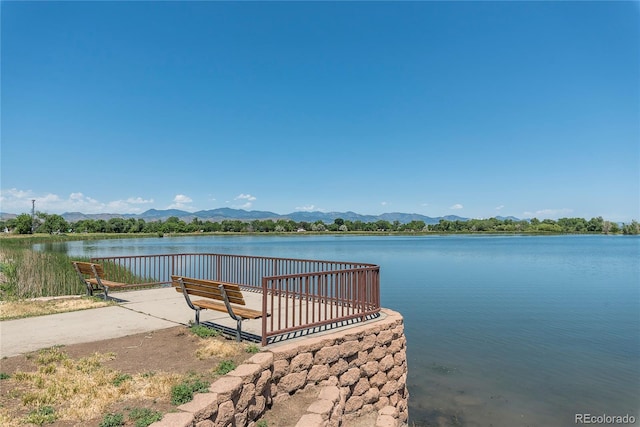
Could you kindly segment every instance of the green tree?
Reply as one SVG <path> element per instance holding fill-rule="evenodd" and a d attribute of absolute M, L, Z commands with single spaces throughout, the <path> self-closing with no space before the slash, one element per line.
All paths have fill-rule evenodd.
<path fill-rule="evenodd" d="M 602 217 L 597 217 L 589 220 L 587 224 L 587 231 L 594 233 L 598 233 L 603 231 L 604 221 Z"/>
<path fill-rule="evenodd" d="M 326 230 L 326 226 L 322 220 L 318 220 L 311 225 L 311 230 L 314 231 L 324 231 Z"/>
<path fill-rule="evenodd" d="M 32 234 L 32 225 L 33 223 L 31 215 L 25 213 L 17 216 L 15 219 L 14 231 L 19 234 Z"/>
<path fill-rule="evenodd" d="M 220 232 L 221 230 L 221 226 L 220 222 L 213 222 L 208 220 L 204 223 L 203 227 L 206 232 Z"/>
<path fill-rule="evenodd" d="M 44 214 L 44 221 L 39 229 L 44 232 L 49 234 L 65 232 L 69 230 L 69 225 L 65 219 L 61 216 L 56 214 L 48 215 Z"/>
<path fill-rule="evenodd" d="M 312 226 L 309 222 L 303 221 L 301 221 L 298 225 L 297 229 L 298 228 L 303 229 L 306 231 L 310 231 L 312 230 Z"/>
<path fill-rule="evenodd" d="M 178 233 L 187 231 L 187 226 L 185 222 L 181 220 L 176 216 L 171 216 L 165 221 L 161 227 L 161 231 L 168 233 Z"/>
<path fill-rule="evenodd" d="M 622 230 L 623 234 L 628 235 L 636 235 L 640 234 L 640 224 L 635 220 L 631 220 L 633 221 L 629 224 L 623 224 Z"/>
<path fill-rule="evenodd" d="M 421 231 L 425 230 L 426 226 L 425 222 L 421 220 L 414 220 L 405 225 L 404 229 L 406 230 L 413 231 Z"/>
<path fill-rule="evenodd" d="M 277 230 L 279 226 L 282 231 L 288 232 L 292 232 L 296 230 L 297 230 L 297 225 L 295 221 L 282 219 L 279 219 L 276 223 L 276 228 Z"/>
<path fill-rule="evenodd" d="M 375 226 L 377 230 L 382 231 L 388 231 L 392 229 L 392 225 L 389 221 L 383 220 L 379 220 L 375 222 Z"/>
<path fill-rule="evenodd" d="M 112 218 L 108 220 L 109 227 L 111 230 L 111 232 L 118 233 L 122 233 L 126 232 L 127 228 L 127 224 L 123 218 L 115 217 L 117 218 Z"/>
<path fill-rule="evenodd" d="M 359 220 L 357 220 L 353 222 L 352 226 L 349 226 L 349 229 L 352 230 L 357 231 L 361 231 L 365 230 L 366 225 L 363 221 Z"/>
<path fill-rule="evenodd" d="M 97 220 L 96 220 L 94 225 L 95 229 L 94 232 L 101 233 L 105 233 L 110 232 L 110 229 L 108 223 L 103 219 L 99 219 Z"/>
<path fill-rule="evenodd" d="M 269 219 L 267 220 L 262 221 L 262 229 L 259 231 L 271 232 L 275 231 L 276 225 L 276 224 L 273 220 Z"/>

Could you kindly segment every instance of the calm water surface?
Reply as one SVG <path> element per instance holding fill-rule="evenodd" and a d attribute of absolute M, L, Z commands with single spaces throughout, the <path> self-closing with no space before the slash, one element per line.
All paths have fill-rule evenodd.
<path fill-rule="evenodd" d="M 367 262 L 380 265 L 382 305 L 403 313 L 408 344 L 410 407 L 411 422 L 418 426 L 434 425 L 493 426 L 573 426 L 576 412 L 597 415 L 634 415 L 639 426 L 640 392 L 640 238 L 628 236 L 326 236 L 246 236 L 218 237 L 155 238 L 68 242 L 54 248 L 67 251 L 71 256 L 97 256 L 203 252 Z"/>

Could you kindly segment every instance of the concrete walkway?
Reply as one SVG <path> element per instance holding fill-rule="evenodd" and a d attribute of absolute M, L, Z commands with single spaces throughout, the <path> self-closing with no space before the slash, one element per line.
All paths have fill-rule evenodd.
<path fill-rule="evenodd" d="M 98 341 L 182 325 L 186 325 L 194 319 L 194 311 L 188 307 L 181 293 L 176 292 L 174 288 L 157 288 L 125 292 L 115 292 L 109 295 L 119 301 L 119 305 L 93 309 L 13 320 L 0 321 L 0 358 L 14 356 L 57 345 L 66 345 Z M 201 314 L 201 322 L 210 321 L 235 328 L 235 323 L 226 313 L 204 310 Z M 243 321 L 243 330 L 259 335 L 261 328 L 261 320 Z M 260 295 L 246 295 L 248 307 L 259 308 Z"/>
<path fill-rule="evenodd" d="M 176 292 L 175 288 L 167 287 L 124 292 L 113 292 L 108 295 L 117 301 L 119 305 L 14 320 L 0 321 L 0 358 L 14 356 L 57 345 L 68 345 L 98 341 L 182 325 L 187 325 L 195 320 L 195 312 L 189 308 L 181 292 Z M 312 307 L 306 302 L 282 297 L 280 302 L 275 305 L 270 314 L 270 321 L 286 324 L 285 317 L 315 310 L 315 321 L 323 320 L 333 308 L 326 309 L 324 305 Z M 201 323 L 221 329 L 234 337 L 237 324 L 227 313 L 210 310 L 202 310 L 200 317 Z M 271 344 L 299 338 L 309 334 L 322 334 L 336 328 L 348 328 L 359 323 L 345 322 L 327 327 L 304 330 L 278 336 Z M 259 341 L 262 334 L 262 319 L 247 319 L 242 322 L 243 340 Z M 243 295 L 248 308 L 262 310 L 262 293 L 246 291 Z"/>

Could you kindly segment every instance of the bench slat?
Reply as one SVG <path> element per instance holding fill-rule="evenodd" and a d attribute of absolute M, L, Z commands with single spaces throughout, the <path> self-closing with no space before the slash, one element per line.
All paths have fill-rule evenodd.
<path fill-rule="evenodd" d="M 192 302 L 192 304 L 201 308 L 210 309 L 227 313 L 228 311 L 224 303 L 209 301 L 201 300 L 197 300 Z M 242 307 L 232 307 L 235 314 L 245 319 L 256 319 L 262 317 L 262 312 Z"/>
<path fill-rule="evenodd" d="M 219 288 L 220 283 L 213 282 L 211 286 L 195 285 L 185 280 L 183 281 L 184 285 L 189 292 L 198 292 L 211 294 L 210 298 L 222 299 L 222 293 Z M 245 305 L 243 294 L 239 291 L 233 290 L 229 290 L 227 286 L 224 284 L 225 291 L 230 301 L 238 304 Z M 177 282 L 175 287 L 179 292 L 181 288 L 179 282 Z"/>
<path fill-rule="evenodd" d="M 182 277 L 182 282 L 189 294 L 220 300 L 224 299 L 218 286 L 223 285 L 228 298 L 231 303 L 242 305 L 246 305 L 243 295 L 238 285 L 225 282 L 202 280 Z M 179 276 L 172 276 L 172 286 L 174 286 L 178 292 L 182 292 L 180 283 Z"/>
<path fill-rule="evenodd" d="M 187 293 L 199 296 L 223 301 L 224 299 L 223 295 L 218 287 L 197 287 L 191 286 L 185 282 L 185 286 Z M 228 295 L 229 302 L 240 305 L 246 305 L 243 297 L 241 295 L 239 298 L 232 295 Z M 175 290 L 181 294 L 182 290 L 178 285 Z"/>
<path fill-rule="evenodd" d="M 82 274 L 89 275 L 94 277 L 94 273 L 92 267 L 96 269 L 97 274 L 102 278 L 104 274 L 103 268 L 101 264 L 86 262 L 79 262 L 75 261 L 73 263 L 76 267 Z"/>
<path fill-rule="evenodd" d="M 106 286 L 110 288 L 118 288 L 135 287 L 140 285 L 130 285 L 122 283 L 106 280 L 101 278 L 101 283 Z M 87 281 L 92 284 L 98 286 L 99 284 L 97 279 L 95 278 L 91 278 L 87 280 Z"/>

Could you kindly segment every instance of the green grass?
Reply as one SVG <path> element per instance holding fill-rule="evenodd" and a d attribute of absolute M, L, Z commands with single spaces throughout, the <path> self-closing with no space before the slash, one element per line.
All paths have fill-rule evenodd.
<path fill-rule="evenodd" d="M 124 417 L 123 413 L 109 413 L 104 416 L 103 419 L 99 425 L 99 427 L 116 427 L 121 426 L 125 424 Z"/>
<path fill-rule="evenodd" d="M 129 419 L 135 423 L 135 427 L 146 427 L 153 423 L 161 420 L 163 415 L 159 412 L 148 408 L 133 408 L 129 413 Z"/>
<path fill-rule="evenodd" d="M 220 335 L 220 332 L 214 329 L 201 325 L 193 325 L 190 327 L 190 331 L 197 336 L 201 338 L 203 338 L 216 337 Z"/>
<path fill-rule="evenodd" d="M 186 378 L 180 383 L 172 387 L 171 392 L 171 403 L 175 405 L 180 405 L 192 401 L 194 393 L 200 393 L 208 391 L 210 384 L 195 376 L 191 375 L 190 377 Z"/>
<path fill-rule="evenodd" d="M 25 419 L 25 422 L 38 425 L 49 424 L 53 423 L 57 418 L 54 407 L 49 406 L 42 406 L 29 412 Z"/>
<path fill-rule="evenodd" d="M 231 360 L 222 360 L 218 365 L 215 371 L 217 375 L 224 375 L 232 371 L 236 368 L 236 364 Z"/>
<path fill-rule="evenodd" d="M 252 344 L 248 344 L 245 349 L 246 352 L 251 354 L 255 354 L 259 352 L 260 352 L 260 347 L 255 344 L 251 343 Z"/>
<path fill-rule="evenodd" d="M 125 382 L 132 379 L 132 376 L 128 374 L 120 373 L 114 378 L 113 382 L 112 382 L 114 386 L 118 387 L 124 383 Z"/>

